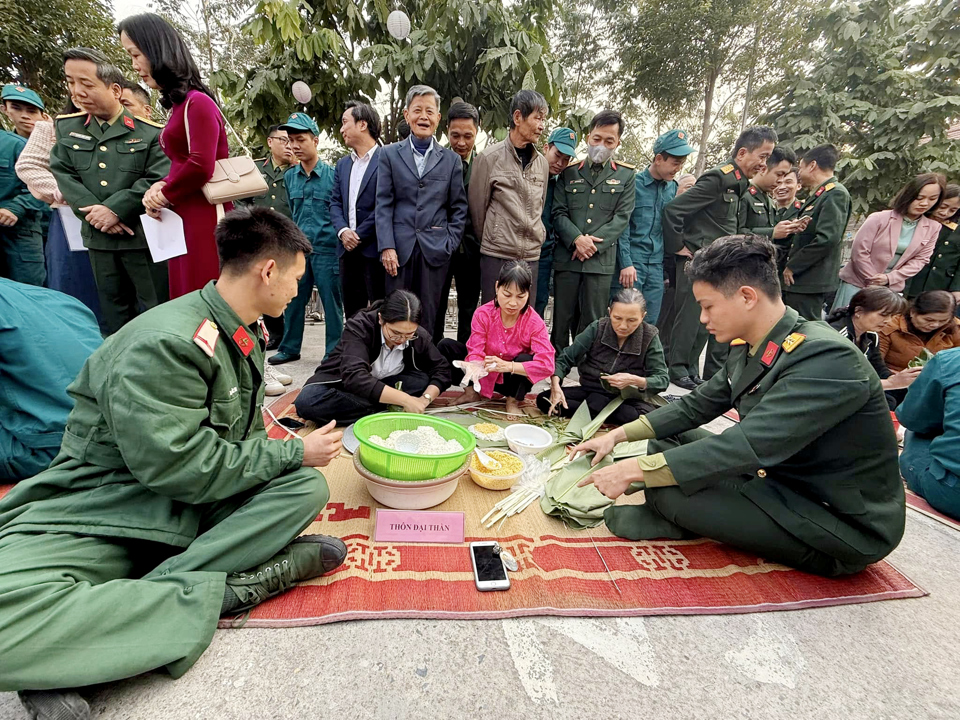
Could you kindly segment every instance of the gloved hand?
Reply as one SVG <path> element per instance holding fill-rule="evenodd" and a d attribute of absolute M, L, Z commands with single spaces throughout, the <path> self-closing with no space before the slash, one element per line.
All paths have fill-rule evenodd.
<path fill-rule="evenodd" d="M 472 384 L 475 391 L 480 392 L 480 386 L 479 380 L 488 375 L 488 371 L 484 369 L 484 361 L 462 361 L 456 360 L 452 362 L 455 368 L 461 369 L 464 373 L 464 377 L 459 386 L 466 388 L 468 384 Z"/>

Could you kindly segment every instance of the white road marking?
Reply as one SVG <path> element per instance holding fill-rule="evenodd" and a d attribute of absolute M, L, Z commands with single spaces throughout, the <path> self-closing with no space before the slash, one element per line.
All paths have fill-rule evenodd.
<path fill-rule="evenodd" d="M 725 655 L 725 659 L 738 670 L 751 679 L 763 683 L 781 685 L 792 689 L 796 687 L 798 679 L 805 669 L 806 663 L 796 639 L 787 631 L 774 631 L 767 620 L 756 618 L 756 631 L 747 640 L 741 649 L 728 651 Z"/>

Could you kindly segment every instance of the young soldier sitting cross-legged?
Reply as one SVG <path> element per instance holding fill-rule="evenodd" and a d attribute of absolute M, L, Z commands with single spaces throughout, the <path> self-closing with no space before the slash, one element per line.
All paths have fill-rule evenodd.
<path fill-rule="evenodd" d="M 83 720 L 90 717 L 88 705 L 76 692 L 63 690 L 122 679 L 162 667 L 177 678 L 191 667 L 211 642 L 220 615 L 239 613 L 299 583 L 335 569 L 347 553 L 341 540 L 321 535 L 298 537 L 324 507 L 330 494 L 319 470 L 339 454 L 341 434 L 330 424 L 305 437 L 281 441 L 266 438 L 261 414 L 264 343 L 257 319 L 263 314 L 278 316 L 296 294 L 311 245 L 292 221 L 269 209 L 253 207 L 229 212 L 215 230 L 221 268 L 220 280 L 144 313 L 117 331 L 89 358 L 68 391 L 76 403 L 67 420 L 61 450 L 47 470 L 18 484 L 0 503 L 0 691 L 18 691 L 30 718 Z"/>
<path fill-rule="evenodd" d="M 898 545 L 905 527 L 905 497 L 898 467 L 897 441 L 879 377 L 860 350 L 825 323 L 807 321 L 782 303 L 777 274 L 775 246 L 763 237 L 738 235 L 722 238 L 698 251 L 685 267 L 705 325 L 718 342 L 731 344 L 725 366 L 697 390 L 618 429 L 575 447 L 572 452 L 595 452 L 594 465 L 625 440 L 651 439 L 647 457 L 622 461 L 596 471 L 579 484 L 591 483 L 608 498 L 645 489 L 645 505 L 610 506 L 604 520 L 613 534 L 630 539 L 707 537 L 805 571 L 827 576 L 855 573 L 885 557 Z M 718 435 L 699 427 L 735 407 L 742 420 Z"/>

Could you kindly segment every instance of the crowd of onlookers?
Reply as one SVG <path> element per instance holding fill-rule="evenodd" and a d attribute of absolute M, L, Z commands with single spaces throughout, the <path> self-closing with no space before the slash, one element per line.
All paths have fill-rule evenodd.
<path fill-rule="evenodd" d="M 613 396 L 625 399 L 616 417 L 623 423 L 653 408 L 669 383 L 692 391 L 721 368 L 729 351 L 700 322 L 700 305 L 684 270 L 695 252 L 725 235 L 766 235 L 777 247 L 783 300 L 806 319 L 825 319 L 863 351 L 881 378 L 891 410 L 903 402 L 923 363 L 939 351 L 960 346 L 957 300 L 960 296 L 960 186 L 927 172 L 906 183 L 886 209 L 869 215 L 856 232 L 848 260 L 842 262 L 851 201 L 835 171 L 840 153 L 831 145 L 819 145 L 799 157 L 769 127 L 747 127 L 724 162 L 696 178 L 681 171 L 694 150 L 684 130 L 669 130 L 655 140 L 650 163 L 641 168 L 615 158 L 626 126 L 615 110 L 597 112 L 582 138 L 571 128 L 555 127 L 540 146 L 550 111 L 542 95 L 526 89 L 510 98 L 508 136 L 479 150 L 480 112 L 461 98 L 451 103 L 442 123 L 440 96 L 430 87 L 415 84 L 405 95 L 403 139 L 383 145 L 381 117 L 370 104 L 353 100 L 343 109 L 340 133 L 349 152 L 332 167 L 319 157 L 320 127 L 308 113 L 294 112 L 267 132 L 267 156 L 255 162 L 267 190 L 235 204 L 264 206 L 293 219 L 313 247 L 297 294 L 281 316 L 263 318 L 270 355 L 264 378 L 267 394 L 279 394 L 291 379 L 277 367 L 300 358 L 305 314 L 315 287 L 325 322 L 325 356 L 296 402 L 303 417 L 348 420 L 385 405 L 420 412 L 452 381 L 466 385 L 465 402 L 502 393 L 510 415 L 537 381 L 551 380 L 537 402 L 545 412 L 570 414 L 585 401 L 595 413 Z M 11 281 L 60 290 L 86 304 L 107 336 L 144 311 L 204 286 L 220 274 L 213 230 L 231 203 L 212 204 L 203 192 L 229 154 L 225 116 L 177 31 L 154 14 L 130 17 L 119 25 L 120 38 L 142 83 L 159 94 L 167 123 L 158 123 L 146 88 L 130 81 L 97 49 L 73 48 L 63 54 L 70 102 L 54 121 L 31 89 L 10 84 L 2 89 L 3 109 L 15 128 L 0 135 L 0 274 Z M 154 263 L 139 216 L 161 218 L 168 209 L 183 220 L 186 254 Z M 580 386 L 562 385 L 574 367 L 579 369 Z M 445 337 L 451 300 L 454 337 Z M 442 124 L 447 146 L 436 140 Z"/>

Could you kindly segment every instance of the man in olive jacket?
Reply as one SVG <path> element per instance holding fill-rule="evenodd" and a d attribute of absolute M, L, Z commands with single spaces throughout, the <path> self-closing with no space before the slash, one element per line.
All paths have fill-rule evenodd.
<path fill-rule="evenodd" d="M 141 315 L 111 337 L 91 356 L 68 391 L 76 403 L 68 418 L 61 450 L 47 470 L 18 484 L 0 503 L 0 664 L 0 691 L 18 690 L 32 718 L 89 718 L 87 705 L 76 693 L 49 691 L 114 681 L 165 666 L 175 678 L 185 673 L 209 645 L 221 614 L 236 614 L 303 581 L 338 567 L 347 553 L 342 541 L 317 534 L 297 538 L 325 506 L 329 492 L 323 475 L 315 469 L 340 454 L 340 434 L 328 427 L 286 442 L 266 438 L 262 418 L 264 342 L 257 320 L 262 313 L 278 314 L 297 291 L 311 245 L 292 221 L 266 208 L 240 208 L 225 216 L 216 233 L 222 271 L 219 281 Z"/>
<path fill-rule="evenodd" d="M 510 129 L 506 140 L 489 146 L 474 159 L 468 193 L 468 200 L 472 224 L 480 243 L 481 303 L 489 302 L 495 296 L 495 284 L 503 265 L 516 260 L 526 261 L 533 277 L 529 300 L 531 305 L 536 304 L 540 251 L 545 238 L 545 231 L 541 216 L 546 196 L 549 168 L 546 158 L 537 149 L 536 142 L 542 134 L 548 112 L 547 100 L 537 91 L 522 90 L 512 98 L 510 110 Z"/>
<path fill-rule="evenodd" d="M 831 576 L 857 572 L 888 555 L 901 540 L 905 522 L 905 496 L 899 471 L 897 440 L 877 374 L 859 350 L 824 323 L 806 321 L 781 301 L 774 245 L 754 235 L 722 238 L 693 256 L 688 272 L 710 331 L 732 347 L 723 371 L 692 393 L 606 435 L 578 446 L 573 452 L 596 451 L 595 465 L 621 440 L 651 439 L 647 457 L 619 462 L 593 473 L 582 484 L 592 483 L 605 496 L 613 499 L 626 492 L 646 489 L 644 505 L 611 506 L 605 513 L 605 523 L 614 534 L 631 539 L 708 537 L 804 571 Z M 718 435 L 698 428 L 734 407 L 741 421 Z"/>
<path fill-rule="evenodd" d="M 783 274 L 784 286 L 784 301 L 807 320 L 821 320 L 825 297 L 838 288 L 842 251 L 842 238 L 850 217 L 852 205 L 848 191 L 833 174 L 840 154 L 834 145 L 821 145 L 807 152 L 800 163 L 799 178 L 802 185 L 810 194 L 800 211 L 800 218 L 810 218 L 804 229 L 792 237 Z"/>

